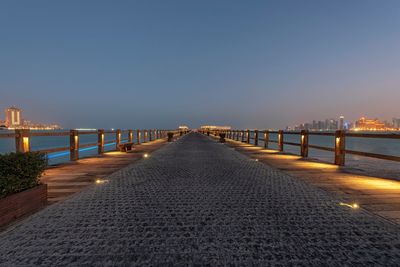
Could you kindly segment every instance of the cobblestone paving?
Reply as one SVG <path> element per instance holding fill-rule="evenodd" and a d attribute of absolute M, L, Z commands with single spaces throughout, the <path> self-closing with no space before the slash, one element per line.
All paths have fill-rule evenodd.
<path fill-rule="evenodd" d="M 154 153 L 148 158 L 119 171 L 109 177 L 109 183 L 89 188 L 65 201 L 51 206 L 29 218 L 15 228 L 0 235 L 0 266 L 63 265 L 67 266 L 96 265 L 158 265 L 162 266 L 175 265 L 183 266 L 192 265 L 296 265 L 305 266 L 384 265 L 389 266 L 400 265 L 400 241 L 399 228 L 360 209 L 354 210 L 338 205 L 339 201 L 320 190 L 244 156 L 223 145 L 198 134 L 192 133 Z"/>

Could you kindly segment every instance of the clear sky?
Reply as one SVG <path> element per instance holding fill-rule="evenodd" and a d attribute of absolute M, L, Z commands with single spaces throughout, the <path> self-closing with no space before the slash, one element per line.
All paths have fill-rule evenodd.
<path fill-rule="evenodd" d="M 77 127 L 100 128 L 172 128 L 182 123 L 195 127 L 203 123 L 226 124 L 241 128 L 276 128 L 312 120 L 343 115 L 350 121 L 363 115 L 385 119 L 400 116 L 400 0 L 354 0 L 230 1 L 105 1 L 1 0 L 0 5 L 0 109 L 13 105 L 23 108 L 27 119 L 40 122 L 57 122 L 67 128 Z"/>

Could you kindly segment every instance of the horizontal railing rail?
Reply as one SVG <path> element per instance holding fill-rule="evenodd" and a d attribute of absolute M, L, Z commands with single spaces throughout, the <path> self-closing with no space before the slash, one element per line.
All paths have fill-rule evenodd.
<path fill-rule="evenodd" d="M 400 156 L 391 155 L 368 152 L 346 149 L 346 138 L 363 138 L 386 139 L 400 139 L 400 134 L 396 134 L 392 133 L 388 134 L 378 133 L 361 133 L 347 132 L 343 130 L 338 130 L 334 132 L 316 132 L 304 130 L 300 131 L 266 130 L 228 130 L 218 131 L 215 130 L 211 131 L 201 131 L 204 133 L 218 135 L 223 132 L 226 136 L 226 138 L 251 144 L 251 140 L 257 147 L 260 141 L 264 142 L 264 148 L 269 148 L 269 143 L 276 143 L 278 147 L 278 151 L 284 151 L 284 145 L 287 145 L 300 147 L 300 156 L 305 158 L 308 157 L 309 149 L 314 149 L 332 152 L 334 153 L 334 163 L 341 166 L 345 165 L 346 154 L 373 158 L 400 162 Z M 309 136 L 320 136 L 333 137 L 334 147 L 311 144 L 309 142 Z M 285 141 L 285 135 L 299 135 L 299 143 L 293 142 Z M 270 134 L 276 134 L 276 139 L 271 139 Z"/>
<path fill-rule="evenodd" d="M 30 132 L 30 136 L 67 136 L 71 133 L 69 132 Z M 1 138 L 1 134 L 0 136 Z"/>
<path fill-rule="evenodd" d="M 65 152 L 60 154 L 65 157 L 69 154 L 71 162 L 79 159 L 79 152 L 91 149 L 97 149 L 97 154 L 103 154 L 105 151 L 105 146 L 110 146 L 115 145 L 115 150 L 119 150 L 119 145 L 123 143 L 133 143 L 135 138 L 136 144 L 146 143 L 160 139 L 167 138 L 167 133 L 172 131 L 173 135 L 180 133 L 181 136 L 188 131 L 169 130 L 161 129 L 146 129 L 142 130 L 138 129 L 110 130 L 99 129 L 95 131 L 93 130 L 88 131 L 84 130 L 54 131 L 42 131 L 38 132 L 25 129 L 19 129 L 11 133 L 0 133 L 0 138 L 10 138 L 15 139 L 15 152 L 27 152 L 31 151 L 31 141 L 32 137 L 56 137 L 69 136 L 69 146 L 53 147 L 35 150 L 33 151 L 45 153 L 47 155 L 52 153 Z M 97 142 L 80 143 L 81 136 L 86 136 L 89 135 L 93 135 L 97 136 Z M 105 136 L 110 134 L 115 134 L 114 138 L 111 140 L 105 140 Z M 122 137 L 123 133 L 128 136 Z"/>

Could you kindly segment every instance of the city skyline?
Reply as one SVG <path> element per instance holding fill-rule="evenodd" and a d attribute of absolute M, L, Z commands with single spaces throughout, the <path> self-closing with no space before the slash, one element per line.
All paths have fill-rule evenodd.
<path fill-rule="evenodd" d="M 0 44 L 0 109 L 13 105 L 24 107 L 32 121 L 57 122 L 68 128 L 123 128 L 132 125 L 143 128 L 161 127 L 167 128 L 184 123 L 192 127 L 204 124 L 231 125 L 238 128 L 263 127 L 280 128 L 318 116 L 326 118 L 343 114 L 351 121 L 363 116 L 387 119 L 400 116 L 397 101 L 400 97 L 400 56 L 399 52 L 400 1 L 336 1 L 332 2 L 308 1 L 304 3 L 293 1 L 256 1 L 251 3 L 224 1 L 181 2 L 176 0 L 169 3 L 158 1 L 148 4 L 124 2 L 114 4 L 104 1 L 71 1 L 60 3 L 45 1 L 39 3 L 3 1 L 0 6 L 0 32 L 3 40 Z"/>
<path fill-rule="evenodd" d="M 287 130 L 315 130 L 320 131 L 341 130 L 364 131 L 400 131 L 400 118 L 394 117 L 390 120 L 381 120 L 375 117 L 369 118 L 364 116 L 357 119 L 353 121 L 345 120 L 345 116 L 340 116 L 337 118 L 315 119 L 311 121 L 307 122 L 303 122 L 298 124 L 286 127 Z"/>
<path fill-rule="evenodd" d="M 362 116 L 362 117 L 353 121 L 345 120 L 345 117 L 342 115 L 337 118 L 330 117 L 322 120 L 318 119 L 309 120 L 309 122 L 303 122 L 289 126 L 286 126 L 285 129 L 290 130 L 301 130 L 305 129 L 316 130 L 357 130 L 357 122 L 363 119 L 372 120 L 376 123 L 381 123 L 385 126 L 386 130 L 400 129 L 400 118 L 394 117 L 390 120 L 382 120 L 376 117 L 367 118 L 366 116 Z M 4 120 L 0 119 L 0 127 L 21 128 L 29 128 L 33 129 L 38 128 L 57 129 L 64 128 L 57 124 L 45 122 L 37 123 L 27 119 L 22 115 L 23 113 L 21 108 L 14 105 L 4 109 L 5 113 Z M 208 126 L 200 125 L 190 126 L 193 128 L 202 128 Z M 261 128 L 266 128 L 273 129 L 274 127 L 265 126 Z M 222 128 L 226 127 L 231 129 L 231 126 L 221 126 Z M 185 125 L 184 127 L 191 128 Z M 179 128 L 184 126 L 177 126 Z"/>
<path fill-rule="evenodd" d="M 61 127 L 59 125 L 52 123 L 51 124 L 47 123 L 43 123 L 33 122 L 30 120 L 26 119 L 23 115 L 23 110 L 20 108 L 16 106 L 11 106 L 4 109 L 4 120 L 0 119 L 0 128 L 15 129 L 26 129 L 47 130 L 60 129 Z"/>

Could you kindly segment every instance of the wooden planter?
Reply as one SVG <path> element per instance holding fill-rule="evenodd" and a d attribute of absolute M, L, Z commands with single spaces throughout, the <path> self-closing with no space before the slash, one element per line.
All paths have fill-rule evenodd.
<path fill-rule="evenodd" d="M 35 187 L 27 190 L 16 193 L 0 199 L 0 227 L 10 223 L 15 220 L 29 214 L 33 213 L 47 204 L 47 184 L 42 184 Z"/>

